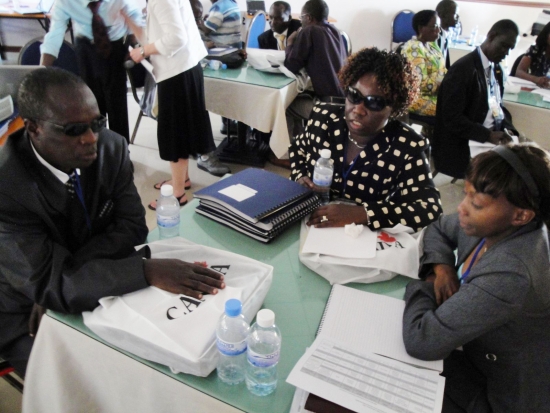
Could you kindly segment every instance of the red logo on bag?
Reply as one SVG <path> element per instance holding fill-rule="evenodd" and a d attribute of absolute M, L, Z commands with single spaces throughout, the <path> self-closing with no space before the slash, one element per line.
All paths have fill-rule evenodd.
<path fill-rule="evenodd" d="M 391 242 L 395 242 L 396 240 L 397 239 L 384 232 L 385 231 L 381 231 L 377 238 L 383 242 L 389 243 Z"/>

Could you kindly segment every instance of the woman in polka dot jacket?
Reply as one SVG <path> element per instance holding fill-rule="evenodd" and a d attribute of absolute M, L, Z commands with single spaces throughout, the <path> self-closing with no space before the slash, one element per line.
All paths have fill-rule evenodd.
<path fill-rule="evenodd" d="M 428 145 L 427 141 L 395 118 L 405 112 L 418 93 L 418 81 L 410 64 L 399 54 L 371 48 L 362 50 L 351 56 L 338 75 L 346 95 L 345 106 L 337 106 L 321 102 L 314 107 L 304 133 L 298 136 L 290 146 L 291 179 L 311 188 L 315 188 L 312 181 L 313 169 L 322 149 L 330 148 L 334 165 L 334 175 L 331 190 L 331 199 L 342 198 L 356 204 L 331 204 L 320 207 L 311 214 L 308 224 L 318 227 L 337 227 L 353 223 L 366 225 L 375 230 L 400 224 L 419 230 L 435 220 L 442 212 L 439 193 L 434 185 L 425 152 Z"/>

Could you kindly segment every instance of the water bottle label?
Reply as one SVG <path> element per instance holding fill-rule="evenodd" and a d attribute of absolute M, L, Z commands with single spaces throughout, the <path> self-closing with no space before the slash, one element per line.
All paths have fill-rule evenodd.
<path fill-rule="evenodd" d="M 157 224 L 159 227 L 170 228 L 175 226 L 179 226 L 180 220 L 180 218 L 179 213 L 178 215 L 172 216 L 165 216 L 157 215 Z"/>
<path fill-rule="evenodd" d="M 225 355 L 230 356 L 236 356 L 244 353 L 247 349 L 247 344 L 246 339 L 240 342 L 234 343 L 227 342 L 217 338 L 216 342 L 219 352 Z"/>
<path fill-rule="evenodd" d="M 332 173 L 328 175 L 325 175 L 314 172 L 313 180 L 314 184 L 315 184 L 319 186 L 330 186 L 332 182 Z"/>
<path fill-rule="evenodd" d="M 278 363 L 280 354 L 279 350 L 270 354 L 260 354 L 253 351 L 249 348 L 247 354 L 248 361 L 253 365 L 257 367 L 270 367 Z"/>

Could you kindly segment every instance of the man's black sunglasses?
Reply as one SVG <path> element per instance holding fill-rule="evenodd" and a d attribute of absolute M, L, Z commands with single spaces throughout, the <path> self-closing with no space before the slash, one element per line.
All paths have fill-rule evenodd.
<path fill-rule="evenodd" d="M 346 96 L 349 101 L 354 105 L 358 105 L 362 102 L 366 108 L 372 111 L 382 111 L 385 107 L 390 105 L 390 102 L 383 97 L 371 95 L 367 96 L 363 96 L 358 90 L 350 86 L 346 89 Z"/>
<path fill-rule="evenodd" d="M 46 120 L 42 121 L 49 123 L 59 129 L 62 130 L 65 135 L 75 137 L 82 135 L 90 129 L 91 129 L 93 133 L 97 133 L 106 127 L 107 119 L 103 116 L 98 117 L 100 118 L 95 119 L 90 123 L 69 123 L 64 125 L 60 125 L 53 122 Z"/>

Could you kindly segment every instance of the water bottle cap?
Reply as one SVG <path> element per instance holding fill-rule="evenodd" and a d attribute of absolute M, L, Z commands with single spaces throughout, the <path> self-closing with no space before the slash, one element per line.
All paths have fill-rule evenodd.
<path fill-rule="evenodd" d="M 320 153 L 322 158 L 329 159 L 330 159 L 331 155 L 331 150 L 329 149 L 322 149 Z"/>
<path fill-rule="evenodd" d="M 173 194 L 173 186 L 171 185 L 166 184 L 161 186 L 161 195 L 164 196 L 172 196 Z"/>
<path fill-rule="evenodd" d="M 273 311 L 268 309 L 262 309 L 257 313 L 256 320 L 258 324 L 259 325 L 264 328 L 271 327 L 274 325 L 275 319 L 275 315 Z"/>
<path fill-rule="evenodd" d="M 221 69 L 223 70 L 227 69 L 227 65 L 224 63 L 221 64 Z"/>
<path fill-rule="evenodd" d="M 242 308 L 242 304 L 240 300 L 236 299 L 230 299 L 226 301 L 225 306 L 225 312 L 228 316 L 232 317 L 235 317 L 241 314 Z"/>

